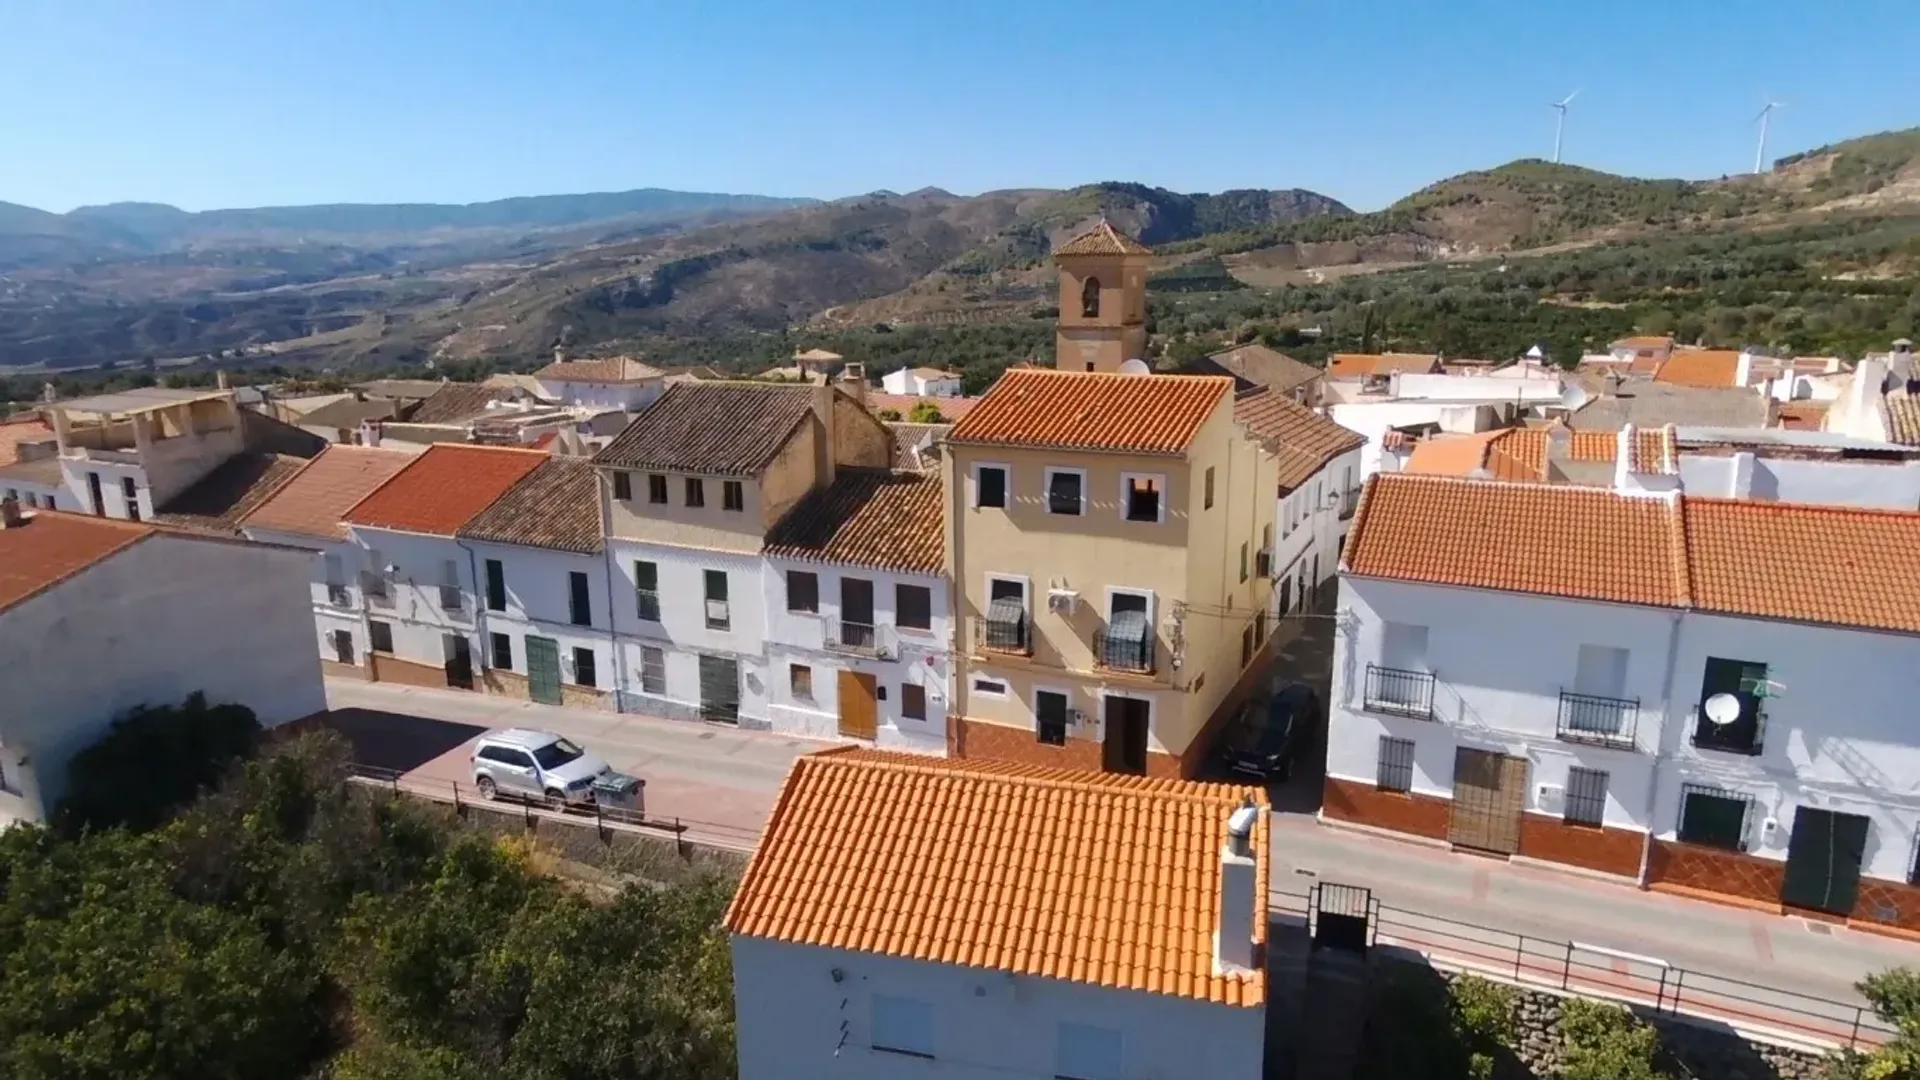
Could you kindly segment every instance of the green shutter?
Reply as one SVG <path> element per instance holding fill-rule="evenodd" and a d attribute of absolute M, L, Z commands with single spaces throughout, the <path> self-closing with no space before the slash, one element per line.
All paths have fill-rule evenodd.
<path fill-rule="evenodd" d="M 558 643 L 552 639 L 529 636 L 524 639 L 530 700 L 541 703 L 557 705 L 562 703 L 560 662 Z"/>
<path fill-rule="evenodd" d="M 728 591 L 728 576 L 725 570 L 705 570 L 705 579 L 706 599 L 716 601 L 725 601 L 729 600 Z"/>
<path fill-rule="evenodd" d="M 636 561 L 634 565 L 634 575 L 637 589 L 648 591 L 657 591 L 657 564 L 649 561 Z"/>

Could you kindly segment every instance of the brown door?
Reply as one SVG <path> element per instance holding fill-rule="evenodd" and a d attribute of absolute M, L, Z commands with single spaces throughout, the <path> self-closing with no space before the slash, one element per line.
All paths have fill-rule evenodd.
<path fill-rule="evenodd" d="M 1476 749 L 1461 748 L 1456 751 L 1453 804 L 1449 839 L 1454 845 L 1510 855 L 1517 852 L 1527 779 L 1527 760 Z"/>
<path fill-rule="evenodd" d="M 843 670 L 838 673 L 839 734 L 850 738 L 875 739 L 877 725 L 876 682 L 873 675 Z"/>

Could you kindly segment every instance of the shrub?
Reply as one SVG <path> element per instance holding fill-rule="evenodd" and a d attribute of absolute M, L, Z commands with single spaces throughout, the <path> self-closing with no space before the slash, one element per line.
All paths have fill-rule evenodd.
<path fill-rule="evenodd" d="M 1563 1062 L 1559 1075 L 1562 1080 L 1653 1080 L 1667 1076 L 1657 1063 L 1659 1051 L 1659 1033 L 1622 1006 L 1571 997 L 1563 1003 L 1559 1029 L 1563 1042 Z"/>
<path fill-rule="evenodd" d="M 66 793 L 54 817 L 65 833 L 122 826 L 141 831 L 155 828 L 198 794 L 212 787 L 236 761 L 252 754 L 261 728 L 251 710 L 235 704 L 209 706 L 203 693 L 195 692 L 179 706 L 143 706 L 118 719 L 102 739 L 75 756 L 68 765 Z"/>

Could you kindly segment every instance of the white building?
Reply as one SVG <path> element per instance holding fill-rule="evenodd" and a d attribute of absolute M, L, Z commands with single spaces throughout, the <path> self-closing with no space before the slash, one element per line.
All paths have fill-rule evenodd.
<path fill-rule="evenodd" d="M 1260 572 L 1275 579 L 1274 612 L 1277 619 L 1310 607 L 1322 583 L 1334 576 L 1342 544 L 1359 498 L 1365 437 L 1278 393 L 1266 391 L 1236 397 L 1235 418 L 1276 457 L 1278 465 L 1278 487 L 1273 520 L 1263 543 L 1265 567 Z"/>
<path fill-rule="evenodd" d="M 1260 959 L 1266 935 L 1267 825 L 1259 791 L 1181 781 L 1039 774 L 1021 766 L 966 764 L 866 750 L 839 750 L 798 760 L 725 920 L 732 943 L 739 1067 L 741 1079 L 944 1077 L 974 1080 L 1020 1077 L 1206 1077 L 1210 1080 L 1251 1080 L 1262 1075 L 1267 979 Z"/>
<path fill-rule="evenodd" d="M 945 549 L 939 476 L 847 469 L 788 513 L 767 537 L 761 592 L 766 599 L 766 658 L 772 684 L 767 714 L 773 729 L 811 737 L 859 739 L 881 746 L 944 754 L 946 750 L 951 638 L 948 587 L 941 570 Z"/>
<path fill-rule="evenodd" d="M 330 675 L 370 678 L 368 610 L 362 587 L 372 566 L 366 563 L 366 549 L 353 541 L 342 519 L 349 509 L 415 459 L 410 453 L 365 447 L 332 445 L 241 520 L 241 532 L 249 539 L 311 550 L 308 589 L 323 670 Z"/>
<path fill-rule="evenodd" d="M 960 395 L 962 386 L 959 374 L 939 369 L 918 367 L 897 369 L 884 375 L 881 380 L 884 393 L 926 397 L 950 397 Z"/>
<path fill-rule="evenodd" d="M 366 607 L 370 671 L 374 679 L 429 687 L 477 689 L 484 646 L 478 600 L 479 557 L 454 539 L 456 532 L 548 458 L 539 451 L 456 444 L 436 444 L 425 450 L 349 510 L 343 518 L 367 568 L 360 584 Z"/>
<path fill-rule="evenodd" d="M 629 357 L 567 359 L 561 350 L 555 350 L 555 361 L 533 374 L 546 398 L 567 406 L 633 413 L 642 410 L 661 396 L 665 388 L 663 372 Z"/>
<path fill-rule="evenodd" d="M 13 497 L 28 509 L 43 508 L 81 512 L 80 500 L 67 488 L 54 428 L 36 413 L 0 419 L 0 498 Z"/>
<path fill-rule="evenodd" d="M 54 430 L 65 492 L 59 504 L 100 516 L 151 521 L 157 509 L 223 463 L 247 450 L 241 412 L 230 391 L 137 388 L 90 397 L 50 403 L 40 406 Z"/>
<path fill-rule="evenodd" d="M 1657 888 L 1712 893 L 1842 915 L 1862 925 L 1920 929 L 1920 890 L 1912 887 L 1920 821 L 1920 737 L 1914 734 L 1910 668 L 1920 656 L 1920 583 L 1903 572 L 1874 573 L 1874 553 L 1913 551 L 1920 542 L 1920 513 L 1386 474 L 1371 481 L 1345 554 L 1339 603 L 1324 816 L 1512 856 L 1581 866 Z"/>
<path fill-rule="evenodd" d="M 484 679 L 489 690 L 543 703 L 611 708 L 618 675 L 609 589 L 610 571 L 604 552 L 598 479 L 592 464 L 583 458 L 553 457 L 546 460 L 458 530 L 456 536 L 477 562 L 482 619 Z"/>
<path fill-rule="evenodd" d="M 23 508 L 7 501 L 0 516 L 0 641 L 4 641 L 5 694 L 0 694 L 0 824 L 45 820 L 62 795 L 69 758 L 104 735 L 115 718 L 142 705 L 177 705 L 197 691 L 211 703 L 245 705 L 269 728 L 327 708 L 305 598 L 309 556 L 302 551 L 169 530 L 160 526 Z"/>

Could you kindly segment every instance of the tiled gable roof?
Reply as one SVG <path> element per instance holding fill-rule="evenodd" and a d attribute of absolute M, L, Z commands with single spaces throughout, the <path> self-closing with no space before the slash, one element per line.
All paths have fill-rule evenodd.
<path fill-rule="evenodd" d="M 156 518 L 163 523 L 188 528 L 230 533 L 237 533 L 244 518 L 283 488 L 307 463 L 306 459 L 286 455 L 243 452 L 227 460 L 156 510 Z"/>
<path fill-rule="evenodd" d="M 1920 577 L 1888 570 L 1887 553 L 1920 551 L 1920 512 L 1690 497 L 1683 500 L 1694 605 L 1704 611 L 1920 634 Z"/>
<path fill-rule="evenodd" d="M 125 548 L 156 533 L 154 525 L 109 518 L 45 511 L 29 511 L 23 527 L 0 529 L 0 611 L 4 611 L 52 587 Z"/>
<path fill-rule="evenodd" d="M 1117 229 L 1109 222 L 1103 218 L 1091 229 L 1055 249 L 1054 257 L 1132 255 L 1149 255 L 1151 250 Z"/>
<path fill-rule="evenodd" d="M 1484 466 L 1493 478 L 1506 480 L 1543 481 L 1552 479 L 1548 465 L 1550 432 L 1549 428 L 1525 428 L 1497 431 L 1487 445 Z M 1670 475 L 1677 471 L 1670 428 L 1635 430 L 1630 468 L 1635 473 Z M 1567 461 L 1585 464 L 1614 464 L 1618 453 L 1618 431 L 1572 430 L 1567 433 Z M 1410 467 L 1408 471 L 1435 471 Z M 1450 475 L 1468 475 L 1464 470 Z"/>
<path fill-rule="evenodd" d="M 868 394 L 867 403 L 868 409 L 876 414 L 885 409 L 891 409 L 898 413 L 903 420 L 910 415 L 914 406 L 922 402 L 929 402 L 938 408 L 947 423 L 957 423 L 983 399 L 979 397 L 949 396 L 919 396 L 907 394 L 901 395 L 875 392 Z"/>
<path fill-rule="evenodd" d="M 1740 354 L 1733 350 L 1677 350 L 1658 369 L 1654 377 L 1656 382 L 1674 385 L 1701 387 L 1735 387 L 1741 385 L 1737 378 Z"/>
<path fill-rule="evenodd" d="M 1333 458 L 1364 445 L 1365 437 L 1284 396 L 1284 391 L 1269 389 L 1237 397 L 1234 407 L 1234 419 L 1278 458 L 1278 483 L 1282 489 L 1296 489 Z"/>
<path fill-rule="evenodd" d="M 607 358 L 588 358 L 572 359 L 551 363 L 535 372 L 535 378 L 544 380 L 607 383 L 621 383 L 640 382 L 663 378 L 662 372 L 633 358 L 622 356 Z"/>
<path fill-rule="evenodd" d="M 416 458 L 408 452 L 358 446 L 334 445 L 322 452 L 239 522 L 241 527 L 266 529 L 284 533 L 326 539 L 345 539 L 348 531 L 342 519 L 349 509 Z"/>
<path fill-rule="evenodd" d="M 1264 388 L 1287 394 L 1324 376 L 1324 371 L 1258 343 L 1250 343 L 1214 354 L 1186 365 L 1182 370 L 1196 374 L 1228 374 L 1234 376 L 1242 391 Z"/>
<path fill-rule="evenodd" d="M 951 429 L 951 425 L 901 422 L 885 422 L 893 444 L 893 468 L 900 471 L 923 472 L 934 467 L 934 458 L 938 451 L 938 444 Z M 923 457 L 919 447 L 926 443 L 932 452 Z"/>
<path fill-rule="evenodd" d="M 461 538 L 498 543 L 547 548 L 584 554 L 598 554 L 604 550 L 598 471 L 584 458 L 554 457 L 547 459 L 456 532 Z"/>
<path fill-rule="evenodd" d="M 1408 354 L 1394 353 L 1372 354 L 1342 354 L 1333 354 L 1329 361 L 1326 374 L 1331 377 L 1354 377 L 1400 373 L 1429 373 L 1439 370 L 1440 360 L 1436 354 Z"/>
<path fill-rule="evenodd" d="M 996 767 L 864 750 L 841 750 L 801 757 L 789 774 L 759 846 L 724 920 L 729 933 L 1252 1007 L 1266 1001 L 1264 972 L 1216 974 L 1214 937 L 1221 906 L 1220 854 L 1230 813 L 1245 800 L 1266 805 L 1258 789 L 1010 766 Z M 1267 814 L 1261 813 L 1253 835 L 1257 896 L 1267 895 L 1269 869 Z M 1265 941 L 1266 919 L 1258 918 L 1253 938 Z"/>
<path fill-rule="evenodd" d="M 1920 396 L 1901 388 L 1884 396 L 1885 415 L 1888 441 L 1907 446 L 1920 446 Z"/>
<path fill-rule="evenodd" d="M 444 536 L 451 536 L 549 457 L 541 451 L 438 442 L 430 446 L 343 515 L 346 524 Z"/>
<path fill-rule="evenodd" d="M 486 413 L 489 403 L 511 394 L 507 389 L 480 384 L 448 382 L 432 395 L 421 402 L 416 410 L 407 418 L 407 422 L 418 424 L 452 424 L 472 419 Z"/>
<path fill-rule="evenodd" d="M 939 574 L 944 561 L 944 528 L 942 510 L 942 482 L 938 476 L 881 472 L 877 470 L 841 469 L 832 484 L 812 492 L 782 518 L 767 536 L 763 552 L 768 556 L 868 567 L 902 573 Z"/>
<path fill-rule="evenodd" d="M 1231 395 L 1233 380 L 1224 376 L 1134 375 L 1019 368 L 1008 370 L 949 434 L 949 442 L 1180 456 L 1223 398 Z"/>
<path fill-rule="evenodd" d="M 598 465 L 643 470 L 682 472 L 726 476 L 754 476 L 772 462 L 794 432 L 813 410 L 814 388 L 740 382 L 697 382 L 673 384 L 592 460 Z"/>

